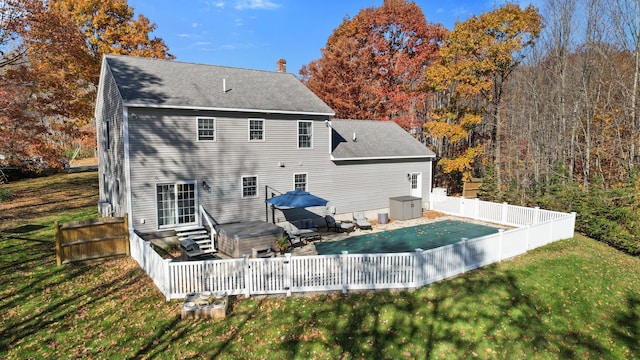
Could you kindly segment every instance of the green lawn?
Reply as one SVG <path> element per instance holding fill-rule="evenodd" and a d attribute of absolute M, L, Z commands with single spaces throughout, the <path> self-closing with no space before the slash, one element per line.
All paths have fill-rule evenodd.
<path fill-rule="evenodd" d="M 276 359 L 295 358 L 395 358 L 487 358 L 640 359 L 640 259 L 628 256 L 590 239 L 580 236 L 538 249 L 523 256 L 411 292 L 387 292 L 283 298 L 232 299 L 229 313 L 224 321 L 179 320 L 180 301 L 167 302 L 133 260 L 124 258 L 91 265 L 55 266 L 53 223 L 96 216 L 96 173 L 84 173 L 29 180 L 3 186 L 10 186 L 15 199 L 0 206 L 0 358 L 262 358 Z M 12 202 L 20 202 L 25 192 L 41 203 L 29 206 L 11 207 Z"/>

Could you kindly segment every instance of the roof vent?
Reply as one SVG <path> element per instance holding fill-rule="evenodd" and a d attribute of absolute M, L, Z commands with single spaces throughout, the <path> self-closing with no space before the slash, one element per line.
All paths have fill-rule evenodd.
<path fill-rule="evenodd" d="M 223 78 L 223 92 L 226 93 L 227 93 L 232 90 L 231 88 L 227 88 L 226 84 L 226 80 L 227 79 Z"/>
<path fill-rule="evenodd" d="M 352 139 L 355 143 L 357 140 L 356 132 L 353 132 Z"/>

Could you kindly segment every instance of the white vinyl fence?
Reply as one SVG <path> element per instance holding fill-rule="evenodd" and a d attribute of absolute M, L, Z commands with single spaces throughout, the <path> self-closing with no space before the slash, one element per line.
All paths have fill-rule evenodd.
<path fill-rule="evenodd" d="M 143 240 L 133 231 L 131 238 L 131 254 L 149 275 L 168 300 L 184 298 L 188 293 L 205 291 L 224 292 L 230 295 L 284 294 L 288 296 L 295 292 L 337 291 L 416 288 L 525 253 L 530 250 L 558 240 L 573 237 L 576 213 L 570 214 L 460 198 L 442 196 L 432 200 L 432 209 L 453 215 L 517 227 L 516 228 L 473 239 L 462 239 L 458 243 L 424 251 L 420 249 L 409 253 L 371 254 L 354 254 L 303 256 L 292 257 L 289 253 L 284 257 L 257 259 L 245 257 L 241 259 L 192 261 L 181 262 L 162 259 L 147 242 Z"/>

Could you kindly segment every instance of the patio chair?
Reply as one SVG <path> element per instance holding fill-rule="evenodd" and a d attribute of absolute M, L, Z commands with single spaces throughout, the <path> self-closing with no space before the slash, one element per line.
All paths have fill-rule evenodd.
<path fill-rule="evenodd" d="M 318 232 L 311 229 L 300 229 L 293 224 L 289 222 L 285 222 L 277 225 L 284 229 L 288 236 L 290 243 L 292 247 L 299 246 L 306 244 L 307 240 L 312 239 L 316 239 L 320 238 L 320 234 Z"/>
<path fill-rule="evenodd" d="M 372 229 L 371 225 L 364 215 L 364 212 L 358 211 L 360 212 L 353 212 L 353 218 L 356 224 L 356 227 L 360 229 Z"/>
<path fill-rule="evenodd" d="M 348 233 L 354 230 L 354 224 L 345 222 L 337 221 L 332 217 L 334 216 L 326 215 L 325 218 L 325 222 L 326 220 L 328 230 L 334 231 L 337 232 L 346 232 Z"/>

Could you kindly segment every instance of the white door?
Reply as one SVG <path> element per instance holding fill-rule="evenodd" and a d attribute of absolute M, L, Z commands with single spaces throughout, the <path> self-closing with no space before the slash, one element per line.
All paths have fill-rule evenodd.
<path fill-rule="evenodd" d="M 410 176 L 410 195 L 413 196 L 422 198 L 422 182 L 421 178 L 422 178 L 421 173 L 411 173 Z"/>

